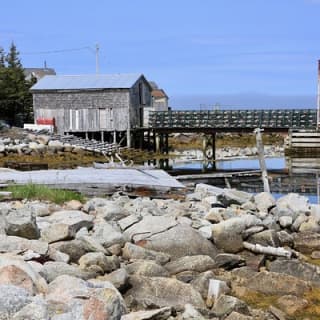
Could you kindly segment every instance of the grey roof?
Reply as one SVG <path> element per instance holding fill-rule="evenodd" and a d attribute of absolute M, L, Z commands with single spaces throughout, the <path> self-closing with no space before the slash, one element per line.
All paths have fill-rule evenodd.
<path fill-rule="evenodd" d="M 111 88 L 115 89 L 117 88 L 122 89 L 131 88 L 135 83 L 143 74 L 95 74 L 93 75 L 50 75 L 46 76 L 41 79 L 33 86 L 32 86 L 31 90 L 61 90 L 84 89 L 104 89 Z"/>

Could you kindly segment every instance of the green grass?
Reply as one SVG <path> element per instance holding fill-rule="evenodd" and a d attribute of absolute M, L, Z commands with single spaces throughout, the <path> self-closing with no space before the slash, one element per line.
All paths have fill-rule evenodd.
<path fill-rule="evenodd" d="M 68 201 L 73 200 L 77 200 L 84 203 L 84 197 L 80 194 L 73 191 L 61 189 L 55 189 L 42 185 L 30 184 L 25 185 L 13 185 L 6 188 L 6 190 L 12 192 L 12 196 L 13 198 L 33 200 L 44 200 L 53 202 L 57 204 L 61 204 Z"/>

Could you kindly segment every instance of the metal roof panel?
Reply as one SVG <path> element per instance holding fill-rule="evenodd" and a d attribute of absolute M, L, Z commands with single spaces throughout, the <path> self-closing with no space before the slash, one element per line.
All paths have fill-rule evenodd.
<path fill-rule="evenodd" d="M 93 89 L 120 89 L 131 88 L 134 84 L 143 74 L 95 74 L 93 75 L 48 75 L 39 80 L 34 86 L 32 86 L 31 90 L 60 90 Z"/>

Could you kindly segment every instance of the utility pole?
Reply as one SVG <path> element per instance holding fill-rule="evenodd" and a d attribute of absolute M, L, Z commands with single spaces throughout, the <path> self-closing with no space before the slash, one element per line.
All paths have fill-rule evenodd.
<path fill-rule="evenodd" d="M 95 49 L 96 57 L 96 74 L 99 74 L 99 45 L 97 42 L 96 47 L 96 51 Z"/>
<path fill-rule="evenodd" d="M 318 60 L 318 83 L 317 90 L 318 88 L 317 93 L 317 130 L 319 130 L 320 128 L 320 60 Z"/>

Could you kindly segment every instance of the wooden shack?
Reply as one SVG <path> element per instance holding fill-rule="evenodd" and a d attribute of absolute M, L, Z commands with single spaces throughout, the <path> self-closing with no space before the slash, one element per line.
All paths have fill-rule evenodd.
<path fill-rule="evenodd" d="M 115 142 L 126 139 L 128 147 L 130 146 L 131 136 L 135 129 L 143 127 L 144 109 L 149 107 L 152 102 L 151 93 L 152 89 L 145 77 L 141 74 L 98 74 L 94 75 L 54 75 L 46 76 L 32 87 L 34 114 L 35 122 L 39 119 L 54 119 L 56 127 L 56 131 L 61 134 L 66 134 L 70 133 L 83 136 L 89 138 L 101 139 L 102 141 L 111 140 Z"/>

